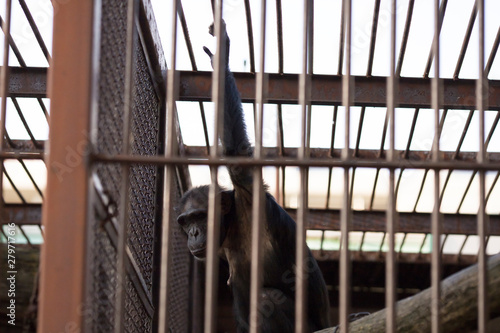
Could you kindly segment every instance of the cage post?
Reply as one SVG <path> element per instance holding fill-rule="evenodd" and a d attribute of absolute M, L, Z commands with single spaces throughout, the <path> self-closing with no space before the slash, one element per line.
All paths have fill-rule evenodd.
<path fill-rule="evenodd" d="M 262 167 L 258 166 L 254 168 L 253 175 L 252 235 L 251 264 L 250 306 L 250 315 L 249 319 L 250 327 L 250 332 L 255 333 L 260 332 L 259 321 L 259 304 L 262 287 L 262 251 L 261 247 L 265 216 L 264 213 L 265 208 L 262 175 Z M 255 143 L 254 158 L 258 161 L 262 159 L 263 131 L 263 121 L 266 81 L 265 72 L 266 14 L 267 4 L 266 0 L 261 0 L 260 52 L 260 65 L 256 80 L 256 99 L 257 109 L 255 123 Z"/>
<path fill-rule="evenodd" d="M 219 271 L 218 273 L 218 252 L 220 224 L 220 195 L 218 195 L 218 165 L 210 165 L 211 179 L 211 183 L 209 191 L 208 210 L 207 243 L 205 305 L 204 332 L 215 332 L 216 327 L 218 284 Z M 222 19 L 222 1 L 219 0 L 214 3 L 214 34 L 217 40 L 217 45 L 213 65 L 214 69 L 212 75 L 212 98 L 214 105 L 215 116 L 213 145 L 210 150 L 210 156 L 211 160 L 217 160 L 221 154 L 221 149 L 218 145 L 218 141 L 220 132 L 223 127 L 224 109 L 225 77 L 226 34 Z"/>
<path fill-rule="evenodd" d="M 487 221 L 486 219 L 485 180 L 486 172 L 483 170 L 479 170 L 479 209 L 477 217 L 477 232 L 479 239 L 478 262 L 478 332 L 486 332 L 489 318 L 488 296 L 487 287 L 488 283 L 486 249 L 486 242 L 488 235 Z M 485 5 L 484 0 L 478 0 L 476 3 L 478 12 L 479 52 L 478 56 L 479 76 L 476 85 L 476 100 L 479 119 L 479 150 L 477 159 L 480 164 L 486 162 L 485 133 L 485 110 L 487 106 L 485 104 L 487 88 L 487 83 L 484 57 L 485 59 Z"/>
<path fill-rule="evenodd" d="M 434 205 L 431 218 L 432 250 L 431 271 L 431 327 L 433 333 L 439 333 L 441 330 L 441 318 L 440 314 L 441 308 L 440 304 L 441 288 L 441 243 L 440 239 L 441 235 L 440 206 L 440 169 L 434 168 L 434 182 L 433 186 L 434 200 Z M 440 140 L 440 118 L 439 114 L 440 108 L 440 31 L 442 23 L 442 17 L 439 9 L 439 0 L 434 0 L 434 37 L 432 45 L 432 53 L 434 57 L 434 76 L 431 81 L 432 94 L 431 99 L 432 107 L 434 110 L 434 138 L 432 148 L 432 161 L 436 163 L 440 160 L 439 154 Z M 441 7 L 443 17 L 447 0 L 444 0 Z"/>
<path fill-rule="evenodd" d="M 351 209 L 349 178 L 349 167 L 344 167 L 343 202 L 341 212 L 341 233 L 340 256 L 339 301 L 340 311 L 339 316 L 340 330 L 344 333 L 348 332 L 349 328 L 349 323 L 348 318 L 350 310 L 350 272 L 351 266 L 349 248 L 349 237 Z M 352 5 L 351 0 L 343 0 L 343 6 L 342 19 L 345 32 L 345 57 L 346 71 L 342 78 L 342 95 L 343 105 L 345 109 L 345 141 L 341 156 L 342 161 L 348 162 L 350 158 L 350 109 L 353 95 L 351 71 L 351 53 L 352 31 L 351 23 Z"/>
<path fill-rule="evenodd" d="M 163 211 L 163 220 L 161 242 L 162 242 L 161 251 L 160 291 L 159 312 L 159 332 L 168 332 L 170 293 L 169 287 L 172 275 L 170 270 L 171 260 L 172 240 L 171 242 L 173 220 L 172 211 L 172 199 L 174 195 L 172 191 L 175 181 L 176 170 L 174 165 L 170 164 L 165 166 L 165 175 Z M 165 153 L 166 158 L 176 156 L 177 151 L 176 149 L 175 104 L 178 94 L 178 76 L 176 71 L 177 59 L 177 15 L 179 3 L 175 0 L 172 4 L 171 63 L 171 67 L 168 71 L 167 88 L 166 96 L 167 98 L 167 115 Z"/>
<path fill-rule="evenodd" d="M 87 165 L 91 79 L 92 32 L 93 24 L 93 1 L 71 1 L 60 7 L 54 12 L 53 61 L 49 74 L 51 106 L 49 152 L 46 162 L 48 171 L 46 193 L 43 211 L 42 222 L 45 229 L 45 241 L 41 248 L 40 302 L 38 312 L 38 332 L 55 332 L 85 330 L 86 303 L 84 297 L 85 286 L 86 226 L 88 214 L 87 207 L 87 196 L 89 180 L 89 170 Z"/>
<path fill-rule="evenodd" d="M 308 181 L 309 167 L 305 165 L 300 168 L 299 198 L 298 200 L 296 244 L 296 276 L 295 285 L 296 289 L 295 302 L 295 333 L 305 332 L 307 328 L 307 299 L 308 273 L 305 265 L 307 256 L 306 233 L 306 225 L 308 209 Z M 310 117 L 311 111 L 311 81 L 313 53 L 313 1 L 309 0 L 304 0 L 302 69 L 299 79 L 299 85 L 298 89 L 299 97 L 299 103 L 301 107 L 301 140 L 298 152 L 298 160 L 305 160 L 309 158 Z"/>
<path fill-rule="evenodd" d="M 395 243 L 396 219 L 395 174 L 395 168 L 389 168 L 389 185 L 387 211 L 387 220 L 386 224 L 388 241 L 388 249 L 386 263 L 386 306 L 387 310 L 386 325 L 386 331 L 392 333 L 396 331 L 396 266 Z M 387 115 L 389 123 L 389 144 L 390 148 L 387 155 L 387 161 L 393 161 L 395 152 L 395 98 L 397 90 L 396 73 L 396 38 L 397 0 L 392 0 L 391 9 L 391 32 L 390 55 L 390 75 L 387 82 Z"/>

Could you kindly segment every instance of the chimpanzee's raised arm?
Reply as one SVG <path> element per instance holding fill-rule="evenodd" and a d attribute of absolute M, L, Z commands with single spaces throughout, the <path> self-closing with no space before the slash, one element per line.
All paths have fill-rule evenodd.
<path fill-rule="evenodd" d="M 246 130 L 241 100 L 234 77 L 229 68 L 228 64 L 229 48 L 230 44 L 225 27 L 223 22 L 223 30 L 226 37 L 225 81 L 224 104 L 224 132 L 222 141 L 225 156 L 240 156 L 247 157 L 252 155 L 250 144 Z M 252 185 L 252 171 L 248 168 L 237 166 L 229 166 L 228 169 L 233 184 L 235 188 L 242 187 L 247 190 L 250 190 Z M 208 48 L 204 47 L 204 50 L 212 60 L 214 56 Z M 213 35 L 213 24 L 209 29 L 209 33 Z"/>

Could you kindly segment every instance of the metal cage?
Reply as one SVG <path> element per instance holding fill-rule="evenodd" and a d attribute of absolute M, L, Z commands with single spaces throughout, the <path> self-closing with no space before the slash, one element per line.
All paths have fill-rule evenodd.
<path fill-rule="evenodd" d="M 53 1 L 49 11 L 26 0 L 6 0 L 1 20 L 3 30 L 0 129 L 1 248 L 8 266 L 2 264 L 2 288 L 7 276 L 15 276 L 18 298 L 0 294 L 2 327 L 23 331 L 148 332 L 199 332 L 232 331 L 231 294 L 224 284 L 227 274 L 217 255 L 220 206 L 210 198 L 207 261 L 201 264 L 190 255 L 174 209 L 181 195 L 199 182 L 201 169 L 213 199 L 228 165 L 253 167 L 255 178 L 267 178 L 273 196 L 297 223 L 297 274 L 303 275 L 306 244 L 310 246 L 328 285 L 333 326 L 324 332 L 372 331 L 397 332 L 412 323 L 409 296 L 419 300 L 420 323 L 414 331 L 450 332 L 458 330 L 491 332 L 500 318 L 500 213 L 499 154 L 500 86 L 499 61 L 500 25 L 485 19 L 493 0 L 471 0 L 462 8 L 470 19 L 459 24 L 460 46 L 453 56 L 453 74 L 443 75 L 442 64 L 451 60 L 442 35 L 453 2 L 434 0 L 426 23 L 430 28 L 429 48 L 417 51 L 424 56 L 422 73 L 407 75 L 404 68 L 413 65 L 409 45 L 415 37 L 415 17 L 422 4 L 413 0 L 371 1 L 362 9 L 358 0 L 329 1 L 335 27 L 333 66 L 325 73 L 317 67 L 323 55 L 315 42 L 327 25 L 321 11 L 327 2 L 306 0 L 286 5 L 280 1 L 208 1 L 196 3 L 197 11 L 214 22 L 216 42 L 213 72 L 198 59 L 193 31 L 200 28 L 189 0 L 170 1 L 161 5 L 152 0 Z M 223 69 L 220 61 L 222 18 L 229 19 L 234 6 L 246 20 L 232 20 L 232 27 L 240 27 L 245 63 L 233 71 L 255 145 L 253 158 L 223 157 L 219 142 L 223 128 L 217 110 L 223 109 Z M 296 280 L 295 332 L 307 332 L 306 278 Z M 262 287 L 258 282 L 262 271 L 259 236 L 252 242 L 252 298 L 257 300 Z M 32 65 L 15 22 L 22 18 L 42 62 Z M 368 17 L 362 51 L 354 20 L 357 10 Z M 53 15 L 52 51 L 39 14 Z M 258 300 L 250 303 L 250 331 L 258 333 Z M 380 48 L 387 59 L 387 75 L 378 74 L 376 57 Z M 296 66 L 290 71 L 287 49 L 292 40 L 297 45 Z M 8 324 L 8 306 L 13 298 L 17 304 L 17 325 Z M 255 235 L 262 231 L 262 222 L 255 213 L 251 224 Z M 417 131 L 424 121 L 430 133 L 424 144 Z M 293 14 L 297 28 L 292 36 L 285 21 Z M 378 135 L 366 146 L 363 135 L 375 128 Z M 363 311 L 377 312 L 354 322 L 352 313 Z M 467 61 L 474 63 L 477 74 L 463 75 Z M 444 146 L 443 133 L 457 137 L 453 146 Z M 200 131 L 193 130 L 186 114 L 195 114 Z M 461 319 L 449 315 L 460 307 L 470 309 Z M 320 145 L 311 143 L 319 131 L 327 131 Z M 160 31 L 157 19 L 172 24 L 166 31 Z M 473 135 L 477 143 L 473 149 L 464 147 Z M 256 197 L 253 210 L 259 212 L 264 206 Z M 360 183 L 364 183 L 362 204 L 358 204 Z M 442 209 L 452 195 L 453 209 Z M 466 251 L 471 242 L 478 243 L 474 251 Z M 35 278 L 40 252 L 40 278 Z M 318 197 L 313 187 L 321 186 L 322 195 Z M 16 134 L 21 129 L 26 132 L 24 140 Z M 465 121 L 453 123 L 456 113 Z M 359 53 L 367 56 L 360 67 Z M 17 128 L 8 122 L 19 118 Z M 458 250 L 446 251 L 452 242 Z M 299 138 L 290 145 L 290 134 Z M 41 125 L 49 136 L 39 134 Z M 253 191 L 263 191 L 260 182 Z M 293 123 L 286 117 L 294 113 Z"/>

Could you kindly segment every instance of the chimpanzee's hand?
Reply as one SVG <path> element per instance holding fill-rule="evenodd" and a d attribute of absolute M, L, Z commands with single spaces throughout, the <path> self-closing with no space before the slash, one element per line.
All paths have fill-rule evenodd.
<path fill-rule="evenodd" d="M 224 39 L 225 37 L 226 43 L 226 48 L 225 52 L 226 56 L 225 60 L 226 68 L 228 65 L 229 51 L 230 43 L 229 38 L 227 34 L 226 27 L 224 20 L 222 20 L 222 31 L 223 29 L 222 35 Z M 213 68 L 213 60 L 214 54 L 205 46 L 202 48 L 209 57 Z M 209 27 L 209 34 L 215 37 L 215 32 L 214 23 L 212 23 Z"/>

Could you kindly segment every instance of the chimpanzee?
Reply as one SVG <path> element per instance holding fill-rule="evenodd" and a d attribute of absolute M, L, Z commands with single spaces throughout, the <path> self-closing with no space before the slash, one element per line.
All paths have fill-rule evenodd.
<path fill-rule="evenodd" d="M 263 284 L 260 310 L 260 323 L 262 332 L 294 332 L 296 236 L 296 223 L 265 189 L 265 224 L 262 241 L 263 257 Z M 249 319 L 250 283 L 252 190 L 253 176 L 251 168 L 240 166 L 228 166 L 229 174 L 235 190 L 219 189 L 221 206 L 221 223 L 219 255 L 228 262 L 230 276 L 228 282 L 232 290 L 234 312 L 239 332 L 247 332 Z M 182 198 L 176 210 L 180 213 L 177 220 L 188 236 L 188 248 L 197 259 L 205 259 L 208 200 L 208 185 L 189 190 Z M 222 142 L 225 156 L 253 156 L 246 130 L 243 115 L 241 101 L 233 76 L 229 69 L 226 57 L 224 115 L 224 133 Z M 314 331 L 329 327 L 329 301 L 325 282 L 316 261 L 309 250 L 305 265 L 308 274 L 307 309 L 309 331 Z M 223 23 L 226 40 L 226 55 L 229 53 L 229 40 Z M 204 46 L 205 52 L 212 58 L 212 53 Z M 209 31 L 213 36 L 213 24 Z"/>

